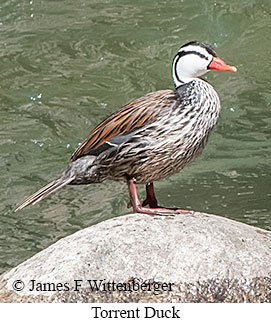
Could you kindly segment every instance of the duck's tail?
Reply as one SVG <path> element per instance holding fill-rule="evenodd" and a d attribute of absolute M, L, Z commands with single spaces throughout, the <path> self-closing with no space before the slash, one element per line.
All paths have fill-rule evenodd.
<path fill-rule="evenodd" d="M 18 206 L 15 210 L 15 212 L 24 208 L 30 205 L 33 205 L 37 203 L 48 196 L 62 187 L 68 184 L 73 181 L 74 177 L 62 177 L 57 179 L 56 179 L 51 182 L 32 195 L 30 196 Z"/>

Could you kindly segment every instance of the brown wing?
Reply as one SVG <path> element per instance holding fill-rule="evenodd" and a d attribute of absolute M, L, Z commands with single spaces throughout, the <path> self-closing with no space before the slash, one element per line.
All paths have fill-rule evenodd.
<path fill-rule="evenodd" d="M 142 126 L 154 119 L 163 107 L 171 106 L 176 98 L 176 96 L 174 92 L 170 90 L 162 90 L 150 93 L 140 98 L 130 102 L 108 117 L 91 131 L 89 135 L 80 146 L 76 149 L 71 158 L 72 162 L 73 161 L 96 150 L 115 136 L 125 134 Z"/>

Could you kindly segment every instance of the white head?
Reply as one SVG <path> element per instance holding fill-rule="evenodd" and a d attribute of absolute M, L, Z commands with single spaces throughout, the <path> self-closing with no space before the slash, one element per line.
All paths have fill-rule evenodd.
<path fill-rule="evenodd" d="M 192 41 L 184 45 L 180 48 L 173 61 L 173 66 L 172 70 L 174 83 L 176 88 L 181 85 L 189 82 L 198 77 L 203 75 L 210 69 L 215 69 L 225 71 L 238 71 L 234 66 L 228 66 L 225 62 L 218 58 L 215 52 L 211 46 L 205 43 L 196 41 Z"/>

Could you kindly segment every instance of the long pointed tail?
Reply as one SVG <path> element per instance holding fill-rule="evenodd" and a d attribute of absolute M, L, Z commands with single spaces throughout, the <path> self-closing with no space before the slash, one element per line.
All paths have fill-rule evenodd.
<path fill-rule="evenodd" d="M 18 206 L 15 210 L 15 212 L 24 208 L 30 205 L 33 205 L 37 203 L 51 194 L 72 181 L 74 179 L 71 177 L 69 178 L 60 178 L 53 181 L 48 184 L 32 195 L 30 196 Z"/>

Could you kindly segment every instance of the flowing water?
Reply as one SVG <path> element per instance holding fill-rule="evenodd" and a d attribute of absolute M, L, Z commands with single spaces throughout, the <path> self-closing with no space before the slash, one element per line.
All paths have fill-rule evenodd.
<path fill-rule="evenodd" d="M 114 0 L 47 0 L 7 0 L 0 2 L 0 68 L 1 72 L 0 95 L 0 192 L 1 196 L 0 213 L 0 272 L 16 265 L 59 239 L 80 229 L 109 218 L 127 213 L 128 192 L 125 183 L 107 181 L 101 184 L 65 188 L 36 206 L 14 213 L 14 209 L 17 203 L 51 180 L 64 170 L 73 151 L 95 125 L 123 104 L 150 91 L 173 88 L 171 76 L 171 62 L 179 46 L 190 40 L 200 40 L 208 42 L 214 46 L 219 56 L 229 63 L 238 67 L 238 73 L 210 72 L 206 77 L 219 93 L 223 109 L 219 122 L 203 154 L 195 163 L 178 174 L 155 184 L 157 196 L 161 205 L 186 208 L 217 214 L 266 229 L 271 229 L 271 201 L 270 196 L 271 166 L 270 47 L 271 1 L 249 0 L 215 1 L 211 0 L 118 1 Z M 144 195 L 143 185 L 138 191 Z"/>

